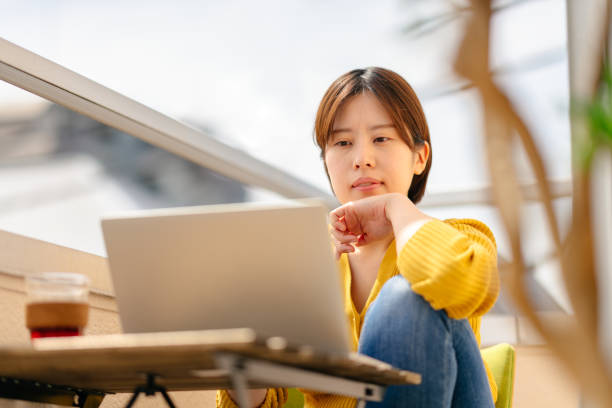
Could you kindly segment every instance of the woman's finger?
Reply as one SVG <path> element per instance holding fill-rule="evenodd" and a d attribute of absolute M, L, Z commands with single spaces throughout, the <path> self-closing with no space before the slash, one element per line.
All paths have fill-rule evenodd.
<path fill-rule="evenodd" d="M 350 234 L 347 234 L 337 230 L 333 229 L 332 228 L 330 232 L 335 241 L 342 243 L 358 242 L 357 241 L 358 237 L 354 235 Z"/>
<path fill-rule="evenodd" d="M 361 223 L 358 215 L 351 206 L 347 206 L 346 211 L 345 209 L 343 221 L 346 226 L 346 231 L 356 235 L 360 235 L 364 232 L 362 229 Z"/>
<path fill-rule="evenodd" d="M 346 225 L 344 221 L 344 218 L 341 219 L 337 221 L 333 221 L 331 225 L 332 225 L 334 229 L 341 231 L 346 231 Z"/>
<path fill-rule="evenodd" d="M 330 217 L 330 223 L 333 224 L 340 221 L 344 216 L 345 211 L 344 206 L 342 206 L 333 210 L 329 213 Z"/>
<path fill-rule="evenodd" d="M 338 254 L 353 252 L 355 251 L 355 249 L 352 245 L 346 244 L 337 243 L 335 246 L 335 249 Z"/>

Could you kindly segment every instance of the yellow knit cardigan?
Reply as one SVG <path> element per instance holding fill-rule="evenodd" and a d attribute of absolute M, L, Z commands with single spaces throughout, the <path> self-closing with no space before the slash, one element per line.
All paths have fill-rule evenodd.
<path fill-rule="evenodd" d="M 374 301 L 386 281 L 397 274 L 404 276 L 411 284 L 412 290 L 424 297 L 437 310 L 444 309 L 449 317 L 458 319 L 467 318 L 480 345 L 480 330 L 481 318 L 495 303 L 499 290 L 499 279 L 497 269 L 497 254 L 494 236 L 486 225 L 476 220 L 468 219 L 450 219 L 445 221 L 433 220 L 423 225 L 408 241 L 397 257 L 395 241 L 391 243 L 385 254 L 378 272 L 377 278 L 361 313 L 357 312 L 351 297 L 351 274 L 348 258 L 344 253 L 339 262 L 345 297 L 345 312 L 350 325 L 353 350 L 357 350 L 361 327 L 370 304 Z M 301 390 L 305 397 L 305 407 L 355 408 L 356 399 L 308 390 Z M 282 388 L 268 390 L 266 398 L 261 407 L 268 408 L 282 407 L 287 398 L 287 390 Z M 217 392 L 217 407 L 232 408 L 237 407 L 224 389 Z M 497 398 L 497 387 L 490 370 L 484 362 L 494 402 Z"/>

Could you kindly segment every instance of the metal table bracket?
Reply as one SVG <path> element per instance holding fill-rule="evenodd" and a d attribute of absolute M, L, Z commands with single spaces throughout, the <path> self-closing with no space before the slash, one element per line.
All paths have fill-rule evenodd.
<path fill-rule="evenodd" d="M 84 408 L 98 408 L 107 393 L 102 391 L 77 388 L 21 379 L 5 377 L 0 377 L 0 398 L 6 398 L 34 402 L 48 403 L 57 405 Z"/>
<path fill-rule="evenodd" d="M 229 375 L 240 407 L 249 407 L 248 380 L 266 383 L 278 383 L 279 379 L 283 379 L 279 386 L 293 387 L 302 384 L 309 384 L 309 387 L 320 391 L 349 396 L 358 399 L 358 407 L 364 406 L 366 401 L 382 401 L 386 387 L 333 376 L 312 371 L 281 365 L 234 354 L 233 353 L 215 353 L 215 361 L 218 367 L 226 371 Z M 194 371 L 193 375 L 198 375 L 198 371 Z M 204 370 L 201 375 L 206 375 Z"/>
<path fill-rule="evenodd" d="M 126 406 L 126 408 L 131 408 L 141 393 L 145 394 L 147 396 L 153 396 L 159 392 L 163 397 L 167 404 L 171 408 L 175 408 L 174 404 L 167 392 L 166 388 L 155 383 L 155 379 L 156 375 L 151 373 L 146 373 L 147 381 L 145 385 L 139 386 L 134 389 L 134 392 L 132 397 Z"/>

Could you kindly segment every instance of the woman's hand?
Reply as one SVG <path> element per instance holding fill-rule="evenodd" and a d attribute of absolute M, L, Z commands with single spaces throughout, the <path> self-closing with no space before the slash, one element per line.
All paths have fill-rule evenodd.
<path fill-rule="evenodd" d="M 355 247 L 366 245 L 370 242 L 385 238 L 393 234 L 393 228 L 391 222 L 387 217 L 386 210 L 389 201 L 394 194 L 386 194 L 371 197 L 347 203 L 330 212 L 331 233 L 334 240 L 337 258 L 343 253 L 355 252 Z"/>
<path fill-rule="evenodd" d="M 402 247 L 410 236 L 425 222 L 432 218 L 423 213 L 405 196 L 398 193 L 392 193 L 367 198 L 347 203 L 330 212 L 331 233 L 335 246 L 336 257 L 339 258 L 342 253 L 354 252 L 356 247 L 363 246 L 371 242 L 386 238 L 390 235 L 394 235 L 399 249 L 401 249 L 399 241 L 396 237 L 401 237 L 401 243 Z"/>

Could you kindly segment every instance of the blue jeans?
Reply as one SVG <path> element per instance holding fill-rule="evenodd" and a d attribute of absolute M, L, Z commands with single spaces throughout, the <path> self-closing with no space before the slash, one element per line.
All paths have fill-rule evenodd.
<path fill-rule="evenodd" d="M 410 285 L 402 276 L 395 276 L 387 281 L 376 299 L 370 306 L 366 314 L 360 337 L 359 352 L 389 363 L 396 367 L 422 374 L 422 383 L 418 385 L 392 386 L 388 387 L 383 402 L 368 402 L 366 407 L 440 407 L 467 408 L 494 407 L 490 388 L 480 352 L 473 332 L 467 320 L 449 318 L 444 310 L 435 311 L 425 299 L 411 290 Z"/>

